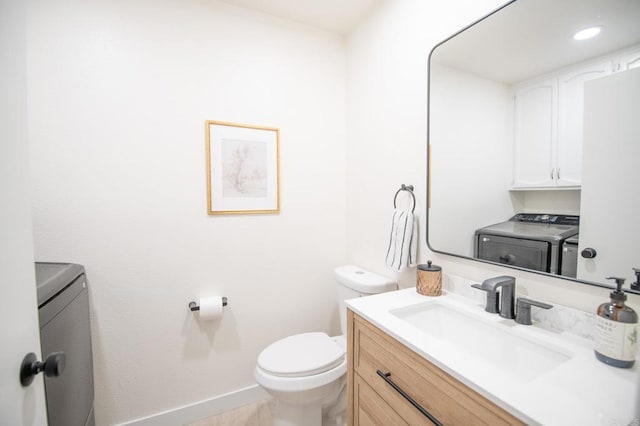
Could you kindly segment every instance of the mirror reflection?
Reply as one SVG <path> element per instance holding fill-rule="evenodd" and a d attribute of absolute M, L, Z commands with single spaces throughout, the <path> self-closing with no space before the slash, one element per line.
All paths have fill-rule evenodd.
<path fill-rule="evenodd" d="M 638 114 L 640 90 L 640 0 L 516 0 L 438 45 L 431 53 L 429 68 L 429 175 L 428 244 L 434 251 L 482 260 L 599 285 L 608 284 L 606 276 L 625 277 L 625 289 L 640 290 L 634 268 L 640 268 L 640 120 Z"/>

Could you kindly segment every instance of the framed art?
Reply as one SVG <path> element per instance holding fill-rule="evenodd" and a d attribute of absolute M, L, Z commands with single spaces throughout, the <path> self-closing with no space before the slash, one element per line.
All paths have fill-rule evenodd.
<path fill-rule="evenodd" d="M 280 213 L 279 191 L 279 129 L 275 128 L 207 120 L 206 125 L 207 187 L 208 215 L 229 214 L 251 214 Z"/>

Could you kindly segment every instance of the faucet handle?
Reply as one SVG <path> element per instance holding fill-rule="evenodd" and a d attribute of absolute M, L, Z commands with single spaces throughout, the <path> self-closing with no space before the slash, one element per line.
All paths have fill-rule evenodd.
<path fill-rule="evenodd" d="M 631 289 L 636 290 L 640 290 L 640 268 L 632 268 L 636 276 L 636 281 L 634 282 L 630 285 Z"/>
<path fill-rule="evenodd" d="M 485 311 L 491 313 L 499 313 L 498 302 L 498 292 L 491 289 L 483 286 L 479 284 L 472 284 L 471 287 L 479 289 L 486 292 L 487 294 L 486 300 Z"/>
<path fill-rule="evenodd" d="M 515 321 L 520 324 L 527 325 L 532 325 L 531 316 L 531 306 L 539 307 L 545 309 L 549 309 L 553 307 L 553 305 L 521 297 L 517 299 L 516 314 Z"/>

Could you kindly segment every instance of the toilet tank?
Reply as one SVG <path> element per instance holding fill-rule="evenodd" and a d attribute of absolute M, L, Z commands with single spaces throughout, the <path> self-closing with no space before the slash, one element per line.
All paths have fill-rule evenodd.
<path fill-rule="evenodd" d="M 334 269 L 335 277 L 338 284 L 338 296 L 341 327 L 342 334 L 346 334 L 346 300 L 369 295 L 382 293 L 398 289 L 398 284 L 389 278 L 367 271 L 362 268 L 352 265 L 343 265 Z"/>

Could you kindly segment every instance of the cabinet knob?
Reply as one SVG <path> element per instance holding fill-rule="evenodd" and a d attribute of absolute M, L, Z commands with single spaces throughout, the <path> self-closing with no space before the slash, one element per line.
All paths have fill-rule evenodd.
<path fill-rule="evenodd" d="M 595 258 L 597 254 L 596 250 L 592 248 L 586 248 L 582 250 L 581 255 L 583 258 L 590 259 Z"/>
<path fill-rule="evenodd" d="M 20 372 L 20 381 L 23 386 L 28 386 L 33 382 L 34 376 L 43 371 L 46 377 L 58 377 L 64 372 L 66 361 L 66 355 L 62 352 L 55 352 L 46 357 L 45 362 L 38 361 L 36 356 L 33 352 L 26 355 L 22 362 Z"/>

